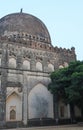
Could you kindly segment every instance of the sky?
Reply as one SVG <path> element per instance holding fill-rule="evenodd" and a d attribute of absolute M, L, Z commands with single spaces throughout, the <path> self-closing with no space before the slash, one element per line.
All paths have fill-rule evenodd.
<path fill-rule="evenodd" d="M 71 49 L 71 47 L 75 47 L 76 54 L 77 56 L 77 60 L 83 60 L 83 0 L 0 0 L 0 18 L 8 14 L 19 12 L 22 7 L 24 13 L 32 14 L 33 15 L 37 17 L 42 20 L 48 29 L 49 32 L 51 37 L 52 45 L 68 49 L 68 48 Z"/>

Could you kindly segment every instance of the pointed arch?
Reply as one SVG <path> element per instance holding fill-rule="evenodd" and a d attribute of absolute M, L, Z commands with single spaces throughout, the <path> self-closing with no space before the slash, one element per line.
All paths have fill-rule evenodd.
<path fill-rule="evenodd" d="M 40 118 L 53 117 L 53 98 L 51 94 L 47 89 L 47 87 L 40 83 L 35 86 L 34 87 L 30 92 L 28 98 L 29 112 L 29 119 L 34 118 Z"/>
<path fill-rule="evenodd" d="M 10 120 L 16 120 L 16 112 L 13 108 L 10 112 Z"/>
<path fill-rule="evenodd" d="M 23 69 L 30 70 L 30 62 L 28 60 L 24 60 L 23 65 Z"/>
<path fill-rule="evenodd" d="M 48 70 L 49 72 L 53 72 L 54 70 L 54 65 L 50 63 L 48 65 Z"/>
<path fill-rule="evenodd" d="M 14 68 L 16 68 L 16 62 L 15 58 L 10 58 L 9 61 L 9 67 Z"/>
<path fill-rule="evenodd" d="M 13 120 L 17 121 L 21 121 L 22 119 L 22 94 L 18 92 L 18 88 L 15 88 L 15 89 L 12 87 L 8 87 L 6 101 L 6 121 L 13 121 Z"/>
<path fill-rule="evenodd" d="M 38 71 L 42 71 L 42 63 L 41 62 L 37 62 L 36 65 L 36 70 Z"/>

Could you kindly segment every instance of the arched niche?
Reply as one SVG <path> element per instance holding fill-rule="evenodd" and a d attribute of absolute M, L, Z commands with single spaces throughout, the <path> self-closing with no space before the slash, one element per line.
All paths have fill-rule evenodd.
<path fill-rule="evenodd" d="M 29 109 L 27 110 L 29 110 L 28 115 L 29 113 L 29 119 L 36 118 L 50 118 L 48 117 L 52 118 L 53 116 L 53 98 L 51 93 L 47 90 L 46 86 L 44 86 L 44 85 L 40 83 L 36 85 L 30 92 L 28 98 L 28 105 Z"/>
<path fill-rule="evenodd" d="M 54 70 L 54 65 L 50 63 L 48 65 L 48 70 L 49 72 L 53 72 Z"/>
<path fill-rule="evenodd" d="M 10 112 L 10 120 L 16 120 L 16 112 L 13 108 Z"/>
<path fill-rule="evenodd" d="M 38 71 L 42 71 L 42 63 L 41 62 L 37 62 L 36 65 L 36 70 Z"/>
<path fill-rule="evenodd" d="M 23 65 L 23 69 L 28 70 L 30 70 L 30 62 L 28 60 L 24 60 Z"/>
<path fill-rule="evenodd" d="M 9 67 L 12 68 L 16 68 L 16 59 L 14 58 L 10 58 L 9 61 Z"/>
<path fill-rule="evenodd" d="M 7 91 L 6 96 L 7 94 L 6 101 L 6 121 L 21 121 L 22 119 L 22 97 L 21 93 L 18 92 L 18 88 L 8 87 L 7 86 Z"/>

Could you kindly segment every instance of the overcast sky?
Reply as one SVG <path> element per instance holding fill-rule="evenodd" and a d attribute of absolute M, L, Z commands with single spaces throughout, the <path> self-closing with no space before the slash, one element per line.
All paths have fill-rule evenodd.
<path fill-rule="evenodd" d="M 75 48 L 78 61 L 79 60 L 83 60 L 83 0 L 1 0 L 0 3 L 0 18 L 1 18 L 6 15 L 12 13 L 20 12 L 20 9 L 23 8 L 23 12 L 31 14 L 37 17 L 43 21 L 47 27 L 49 31 L 51 38 L 51 39 L 53 46 L 59 46 L 57 47 L 67 48 L 67 49 L 72 47 L 73 45 Z"/>

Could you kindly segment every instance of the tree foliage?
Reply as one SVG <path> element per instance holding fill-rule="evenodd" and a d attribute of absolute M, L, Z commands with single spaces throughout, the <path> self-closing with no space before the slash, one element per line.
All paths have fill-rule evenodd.
<path fill-rule="evenodd" d="M 71 62 L 68 67 L 60 69 L 56 71 L 55 71 L 50 75 L 51 79 L 52 82 L 48 85 L 48 90 L 53 94 L 58 94 L 58 97 L 62 97 L 63 101 L 66 103 L 74 103 L 74 104 L 79 106 L 80 108 L 80 105 L 83 109 L 83 61 L 74 61 L 76 62 Z"/>

